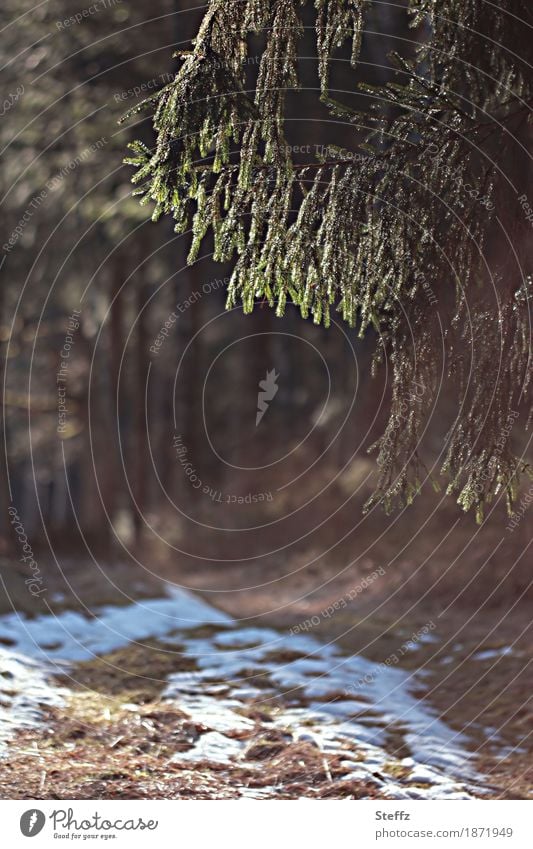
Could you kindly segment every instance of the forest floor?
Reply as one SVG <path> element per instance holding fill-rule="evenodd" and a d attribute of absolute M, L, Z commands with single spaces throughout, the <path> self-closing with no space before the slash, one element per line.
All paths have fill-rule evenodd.
<path fill-rule="evenodd" d="M 4 798 L 64 799 L 105 798 L 533 798 L 532 727 L 533 644 L 527 611 L 517 609 L 512 617 L 494 612 L 398 605 L 378 593 L 376 579 L 363 601 L 360 595 L 330 612 L 335 603 L 353 590 L 354 581 L 334 579 L 328 585 L 312 576 L 314 589 L 300 596 L 289 586 L 286 599 L 277 581 L 244 594 L 230 568 L 224 571 L 225 591 L 213 592 L 215 574 L 181 571 L 181 583 L 198 585 L 196 597 L 172 588 L 166 597 L 160 578 L 132 576 L 130 567 L 115 565 L 103 576 L 65 560 L 61 576 L 48 572 L 49 595 L 45 605 L 18 596 L 21 585 L 11 564 L 3 563 L 5 597 L 0 615 L 0 784 Z"/>

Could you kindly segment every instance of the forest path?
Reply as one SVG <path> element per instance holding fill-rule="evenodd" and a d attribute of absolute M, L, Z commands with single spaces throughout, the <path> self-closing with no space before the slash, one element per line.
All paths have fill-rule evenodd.
<path fill-rule="evenodd" d="M 476 772 L 467 739 L 447 726 L 418 694 L 424 681 L 417 673 L 350 654 L 338 644 L 300 633 L 243 625 L 188 592 L 172 587 L 162 597 L 140 600 L 126 606 L 106 605 L 86 614 L 71 610 L 28 617 L 15 613 L 0 615 L 0 743 L 4 748 L 0 778 L 8 788 L 24 774 L 21 795 L 71 798 L 112 797 L 118 795 L 211 798 L 222 796 L 255 798 L 350 797 L 466 799 L 484 794 L 483 779 Z M 419 637 L 420 642 L 435 640 L 430 632 Z"/>

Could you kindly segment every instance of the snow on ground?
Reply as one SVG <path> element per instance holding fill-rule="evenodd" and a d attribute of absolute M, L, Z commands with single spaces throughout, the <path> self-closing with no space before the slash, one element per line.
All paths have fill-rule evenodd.
<path fill-rule="evenodd" d="M 69 693 L 53 683 L 53 673 L 67 670 L 77 663 L 147 639 L 162 638 L 192 662 L 193 671 L 171 674 L 161 698 L 178 702 L 180 709 L 207 729 L 187 752 L 178 752 L 177 760 L 242 761 L 246 756 L 246 745 L 237 734 L 255 724 L 242 714 L 251 701 L 267 710 L 274 706 L 272 725 L 292 740 L 309 740 L 325 753 L 341 753 L 351 768 L 348 777 L 371 781 L 390 798 L 471 798 L 471 786 L 479 784 L 464 740 L 437 717 L 425 703 L 411 694 L 421 681 L 406 671 L 377 664 L 360 655 L 346 656 L 337 644 L 325 644 L 308 635 L 283 633 L 268 628 L 244 627 L 191 594 L 173 587 L 167 597 L 140 601 L 121 607 L 108 605 L 86 615 L 72 611 L 29 618 L 16 613 L 0 616 L 0 746 L 8 741 L 16 728 L 38 723 L 40 706 L 59 704 Z M 393 778 L 393 773 L 401 773 L 402 781 Z"/>

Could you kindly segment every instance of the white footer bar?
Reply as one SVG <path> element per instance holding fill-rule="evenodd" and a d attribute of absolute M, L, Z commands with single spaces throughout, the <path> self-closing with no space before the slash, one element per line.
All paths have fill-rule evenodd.
<path fill-rule="evenodd" d="M 300 801 L 54 801 L 1 801 L 0 808 L 2 826 L 1 843 L 8 849 L 31 846 L 37 849 L 73 844 L 123 848 L 192 849 L 297 849 L 331 849 L 336 846 L 363 849 L 370 847 L 421 847 L 500 847 L 504 849 L 533 849 L 533 801 L 336 801 L 304 799 Z"/>

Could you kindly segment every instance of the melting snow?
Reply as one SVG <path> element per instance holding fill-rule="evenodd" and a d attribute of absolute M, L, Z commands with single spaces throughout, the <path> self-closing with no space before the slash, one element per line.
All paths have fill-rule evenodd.
<path fill-rule="evenodd" d="M 51 683 L 53 673 L 72 665 L 149 638 L 162 638 L 175 645 L 181 654 L 194 660 L 195 670 L 171 675 L 162 698 L 178 701 L 180 708 L 205 729 L 188 751 L 176 753 L 176 759 L 226 761 L 242 758 L 246 743 L 235 738 L 254 728 L 255 722 L 243 715 L 251 698 L 261 708 L 273 707 L 270 726 L 284 732 L 289 739 L 302 740 L 304 735 L 324 752 L 341 753 L 353 767 L 347 777 L 362 778 L 380 785 L 393 798 L 470 798 L 461 779 L 475 779 L 463 738 L 439 719 L 425 703 L 411 694 L 417 677 L 401 669 L 379 665 L 359 655 L 346 656 L 336 644 L 327 645 L 309 635 L 283 634 L 270 628 L 244 627 L 184 590 L 172 588 L 166 598 L 138 601 L 125 607 L 105 606 L 87 615 L 72 611 L 29 618 L 15 613 L 0 617 L 0 662 L 0 745 L 12 736 L 14 728 L 38 723 L 42 706 L 60 704 L 67 692 Z M 391 761 L 402 765 L 408 776 L 400 786 L 391 776 L 377 775 Z M 196 628 L 212 625 L 211 636 L 199 635 Z M 422 789 L 405 786 L 407 782 L 428 785 Z M 401 759 L 407 749 L 413 757 Z"/>

